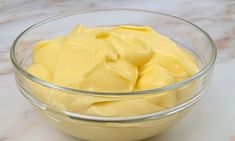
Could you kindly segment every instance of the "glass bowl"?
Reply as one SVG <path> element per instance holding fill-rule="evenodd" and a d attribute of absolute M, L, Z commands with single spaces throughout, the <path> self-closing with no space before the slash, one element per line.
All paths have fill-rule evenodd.
<path fill-rule="evenodd" d="M 182 118 L 201 97 L 207 89 L 211 78 L 214 64 L 216 57 L 216 48 L 212 40 L 208 34 L 195 25 L 183 19 L 162 13 L 152 11 L 132 9 L 103 9 L 97 10 L 79 11 L 68 13 L 44 20 L 33 25 L 21 33 L 15 40 L 11 49 L 11 60 L 13 64 L 17 86 L 23 95 L 31 102 L 33 106 L 58 128 L 71 135 L 82 139 L 94 141 L 129 141 L 140 140 L 154 136 L 169 128 Z M 32 61 L 32 49 L 35 44 L 40 41 L 54 38 L 58 36 L 64 35 L 69 32 L 72 28 L 79 24 L 91 27 L 96 26 L 136 25 L 150 26 L 158 32 L 172 39 L 178 46 L 194 56 L 200 69 L 198 73 L 187 79 L 174 84 L 160 88 L 150 90 L 131 92 L 99 92 L 80 90 L 68 88 L 56 85 L 42 80 L 29 74 L 26 70 Z M 173 94 L 177 97 L 177 104 L 170 106 L 163 110 L 150 112 L 143 111 L 144 114 L 140 114 L 122 117 L 104 116 L 98 116 L 86 115 L 82 113 L 76 112 L 76 108 L 80 108 L 79 103 L 85 99 L 101 98 L 103 99 L 116 98 L 122 101 L 141 99 L 146 96 L 151 96 L 170 95 Z M 55 97 L 53 102 L 45 100 L 45 95 Z M 75 109 L 70 109 L 65 106 L 72 105 Z M 126 109 L 134 105 L 127 105 Z M 121 108 L 125 109 L 125 105 Z M 162 100 L 164 101 L 164 96 Z"/>

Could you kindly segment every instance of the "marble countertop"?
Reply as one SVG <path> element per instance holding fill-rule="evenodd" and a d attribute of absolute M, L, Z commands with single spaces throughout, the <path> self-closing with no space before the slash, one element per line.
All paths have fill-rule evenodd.
<path fill-rule="evenodd" d="M 156 137 L 146 140 L 149 141 L 214 141 L 235 141 L 235 91 L 234 93 L 235 76 L 235 0 L 153 0 L 149 1 L 139 0 L 94 0 L 90 1 L 82 0 L 40 0 L 36 1 L 32 0 L 0 0 L 0 141 L 51 141 L 52 139 L 58 141 L 76 141 L 78 140 L 59 131 L 53 127 L 35 111 L 28 101 L 23 97 L 17 89 L 15 84 L 9 57 L 9 49 L 15 37 L 27 27 L 34 23 L 51 16 L 70 11 L 85 9 L 106 8 L 133 8 L 153 10 L 175 15 L 186 19 L 198 25 L 210 34 L 215 41 L 218 49 L 218 57 L 215 68 L 213 80 L 208 92 L 185 118 L 175 126 L 166 132 Z"/>

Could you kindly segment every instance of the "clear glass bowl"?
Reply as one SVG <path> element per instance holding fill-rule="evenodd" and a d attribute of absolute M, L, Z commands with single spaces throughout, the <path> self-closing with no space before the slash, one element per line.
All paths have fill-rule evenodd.
<path fill-rule="evenodd" d="M 36 108 L 40 112 L 52 122 L 57 127 L 63 131 L 76 137 L 87 140 L 98 141 L 131 141 L 144 139 L 156 135 L 165 130 L 182 118 L 197 101 L 201 98 L 208 86 L 211 79 L 214 64 L 216 57 L 216 48 L 212 40 L 208 34 L 195 25 L 183 19 L 173 16 L 157 12 L 143 10 L 129 9 L 103 9 L 99 10 L 79 11 L 65 14 L 44 20 L 33 25 L 20 34 L 13 43 L 11 50 L 11 59 L 14 66 L 16 81 L 18 87 L 21 92 Z M 72 28 L 79 24 L 92 27 L 93 26 L 137 25 L 141 25 L 150 26 L 158 32 L 167 36 L 176 42 L 178 46 L 184 49 L 190 53 L 195 57 L 200 68 L 200 72 L 189 78 L 178 83 L 164 87 L 150 90 L 133 92 L 114 93 L 96 92 L 73 89 L 60 86 L 41 80 L 29 74 L 26 70 L 32 61 L 32 48 L 38 41 L 50 39 L 63 35 L 69 32 Z M 140 115 L 136 115 L 124 117 L 108 117 L 85 115 L 81 113 L 73 112 L 73 110 L 67 109 L 60 105 L 62 103 L 50 102 L 46 101 L 42 96 L 52 91 L 52 95 L 63 98 L 66 96 L 67 103 L 76 103 L 81 95 L 88 98 L 101 97 L 103 98 L 116 97 L 123 100 L 130 100 L 148 95 L 162 95 L 172 93 L 176 94 L 179 103 L 164 110 Z"/>

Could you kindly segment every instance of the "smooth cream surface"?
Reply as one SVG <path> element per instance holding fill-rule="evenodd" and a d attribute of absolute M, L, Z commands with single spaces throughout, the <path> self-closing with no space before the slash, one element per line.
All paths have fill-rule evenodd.
<path fill-rule="evenodd" d="M 176 45 L 172 40 L 156 32 L 149 27 L 139 26 L 128 26 L 106 27 L 87 28 L 82 26 L 77 26 L 67 35 L 58 38 L 37 43 L 33 49 L 33 60 L 32 65 L 28 67 L 28 72 L 37 77 L 46 81 L 62 86 L 77 89 L 104 92 L 124 92 L 139 91 L 163 87 L 168 85 L 173 84 L 190 77 L 199 71 L 193 56 L 179 48 Z M 35 84 L 31 85 L 39 97 L 47 102 L 73 112 L 91 115 L 106 116 L 129 116 L 150 113 L 174 106 L 178 103 L 178 98 L 175 92 L 168 92 L 160 94 L 145 95 L 136 97 L 130 97 L 124 98 L 120 96 L 113 97 L 109 96 L 73 95 L 48 89 Z"/>

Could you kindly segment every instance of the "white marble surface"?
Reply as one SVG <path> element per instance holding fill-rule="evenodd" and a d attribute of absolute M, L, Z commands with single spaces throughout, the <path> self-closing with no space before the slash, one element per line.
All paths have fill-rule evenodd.
<path fill-rule="evenodd" d="M 32 0 L 0 0 L 0 141 L 49 141 L 53 140 L 60 141 L 76 141 L 78 140 L 57 130 L 44 120 L 38 113 L 34 111 L 32 107 L 26 99 L 20 94 L 15 85 L 14 78 L 11 69 L 9 57 L 9 49 L 13 40 L 23 29 L 40 20 L 66 11 L 97 8 L 111 8 L 118 7 L 146 9 L 159 11 L 182 17 L 200 26 L 212 36 L 216 43 L 218 48 L 218 57 L 212 83 L 209 91 L 187 116 L 178 124 L 166 132 L 154 138 L 148 139 L 148 141 L 213 141 L 235 141 L 235 91 L 234 93 L 235 82 L 235 0 L 153 0 L 149 1 L 139 0 L 93 0 L 89 1 L 83 0 L 40 0 L 36 1 Z"/>

